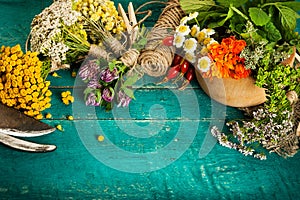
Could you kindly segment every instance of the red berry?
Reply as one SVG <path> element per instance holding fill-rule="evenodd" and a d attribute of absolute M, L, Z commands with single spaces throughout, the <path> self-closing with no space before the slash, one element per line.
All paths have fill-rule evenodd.
<path fill-rule="evenodd" d="M 181 67 L 181 73 L 184 74 L 188 71 L 190 64 L 188 61 L 184 60 L 182 64 L 180 65 Z"/>
<path fill-rule="evenodd" d="M 183 82 L 180 88 L 178 89 L 180 90 L 184 90 L 190 82 L 193 78 L 194 80 L 195 74 L 195 72 L 193 67 L 191 67 L 191 69 L 190 67 L 185 75 L 185 79 L 186 78 Z"/>
<path fill-rule="evenodd" d="M 189 68 L 187 72 L 185 77 L 188 82 L 189 82 L 194 79 L 195 75 L 195 73 L 194 68 Z"/>
<path fill-rule="evenodd" d="M 174 66 L 178 64 L 180 64 L 181 60 L 183 59 L 180 55 L 176 54 L 175 55 L 173 59 L 172 66 Z"/>
<path fill-rule="evenodd" d="M 179 73 L 180 69 L 180 65 L 177 65 L 169 69 L 167 77 L 168 79 L 172 79 L 176 77 Z"/>
<path fill-rule="evenodd" d="M 169 36 L 165 37 L 162 41 L 162 44 L 166 46 L 172 46 L 173 44 L 174 36 Z"/>

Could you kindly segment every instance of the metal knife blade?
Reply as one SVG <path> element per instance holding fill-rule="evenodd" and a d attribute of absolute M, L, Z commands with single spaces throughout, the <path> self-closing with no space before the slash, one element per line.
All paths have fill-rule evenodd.
<path fill-rule="evenodd" d="M 0 132 L 4 134 L 20 137 L 32 137 L 44 135 L 52 132 L 56 130 L 56 128 L 50 126 L 42 122 L 28 116 L 17 110 L 13 108 L 11 108 L 0 103 Z"/>
<path fill-rule="evenodd" d="M 0 142 L 8 146 L 19 150 L 33 152 L 48 152 L 53 151 L 57 148 L 56 147 L 55 145 L 39 144 L 19 139 L 8 135 L 0 133 Z"/>

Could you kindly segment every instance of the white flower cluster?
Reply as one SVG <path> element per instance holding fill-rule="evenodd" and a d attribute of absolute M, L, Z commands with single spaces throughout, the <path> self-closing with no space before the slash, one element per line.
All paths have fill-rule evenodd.
<path fill-rule="evenodd" d="M 266 155 L 257 153 L 251 148 L 252 144 L 260 144 L 260 146 L 268 150 L 270 153 L 275 152 L 280 155 L 285 157 L 293 155 L 295 149 L 298 149 L 298 140 L 293 140 L 293 124 L 291 118 L 292 113 L 289 111 L 284 111 L 280 113 L 280 115 L 271 112 L 264 108 L 260 108 L 251 112 L 255 121 L 244 121 L 240 124 L 235 121 L 225 124 L 230 127 L 230 132 L 233 134 L 229 136 L 219 131 L 217 127 L 213 127 L 211 130 L 212 135 L 216 138 L 221 145 L 229 148 L 237 150 L 245 155 L 252 155 L 256 158 L 262 159 L 266 159 Z M 229 140 L 229 137 L 234 138 L 235 142 L 231 141 L 232 139 Z"/>
<path fill-rule="evenodd" d="M 211 37 L 215 32 L 215 30 L 207 28 L 200 30 L 200 26 L 196 22 L 191 28 L 188 24 L 188 22 L 194 20 L 197 22 L 198 11 L 190 14 L 182 18 L 180 24 L 176 29 L 176 31 L 174 35 L 174 39 L 173 44 L 177 48 L 183 48 L 184 52 L 184 58 L 192 63 L 197 63 L 197 67 L 203 72 L 207 72 L 210 68 L 211 61 L 207 55 L 208 51 L 207 47 L 212 44 L 218 42 Z M 197 60 L 197 55 L 200 59 Z"/>
<path fill-rule="evenodd" d="M 254 149 L 248 146 L 246 146 L 243 144 L 238 144 L 229 140 L 228 137 L 228 136 L 221 132 L 219 130 L 216 126 L 213 126 L 211 129 L 211 134 L 218 140 L 219 144 L 225 147 L 239 151 L 241 153 L 246 156 L 250 155 L 261 160 L 266 160 L 266 155 L 263 153 L 256 153 Z"/>
<path fill-rule="evenodd" d="M 277 147 L 282 141 L 286 140 L 293 131 L 293 123 L 289 120 L 291 115 L 290 111 L 283 111 L 280 116 L 265 109 L 259 109 L 253 112 L 253 116 L 256 121 L 259 121 L 259 123 L 249 122 L 243 122 L 243 127 L 248 130 L 251 130 L 251 132 L 244 136 L 243 140 L 249 142 L 253 143 L 254 142 L 258 142 L 266 148 L 272 150 L 269 152 L 273 152 L 272 148 L 273 149 L 277 149 Z M 278 123 L 278 119 L 276 118 L 283 119 L 282 123 Z"/>
<path fill-rule="evenodd" d="M 68 47 L 63 43 L 59 37 L 61 35 L 61 31 L 62 23 L 67 26 L 70 26 L 76 22 L 77 22 L 78 18 L 81 14 L 73 10 L 72 9 L 72 0 L 55 0 L 49 7 L 44 9 L 39 15 L 36 15 L 31 24 L 31 38 L 30 43 L 32 51 L 41 52 L 45 56 L 50 57 L 51 61 L 56 63 L 60 65 L 62 61 L 66 60 L 66 52 L 68 51 Z"/>
<path fill-rule="evenodd" d="M 60 42 L 57 42 L 51 41 L 52 43 L 49 49 L 48 54 L 51 58 L 52 62 L 59 63 L 61 63 L 61 61 L 66 60 L 66 52 L 67 52 L 69 48 L 64 44 Z"/>

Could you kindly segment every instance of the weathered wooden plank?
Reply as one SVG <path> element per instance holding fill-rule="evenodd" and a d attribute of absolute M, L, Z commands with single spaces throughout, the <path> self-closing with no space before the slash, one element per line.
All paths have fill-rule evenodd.
<path fill-rule="evenodd" d="M 173 152 L 180 152 L 180 148 L 172 149 L 160 159 L 160 163 L 172 159 L 171 164 L 157 171 L 138 173 L 127 173 L 121 170 L 128 169 L 133 169 L 137 166 L 130 165 L 130 157 L 119 157 L 112 152 L 113 148 L 106 141 L 111 140 L 113 144 L 126 151 L 136 153 L 137 157 L 149 151 L 156 151 L 165 147 L 168 141 L 175 142 L 176 129 L 183 121 L 168 121 L 170 128 L 169 132 L 165 130 L 147 139 L 134 137 L 116 130 L 120 128 L 113 119 L 104 123 L 101 119 L 98 123 L 105 132 L 92 128 L 89 121 L 78 120 L 86 131 L 86 139 L 91 139 L 84 144 L 77 132 L 75 121 L 59 120 L 50 120 L 49 124 L 61 123 L 65 130 L 61 132 L 57 131 L 50 135 L 29 139 L 36 142 L 58 144 L 57 150 L 48 154 L 33 154 L 15 151 L 0 145 L 1 156 L 0 163 L 1 167 L 0 174 L 1 179 L 0 186 L 0 195 L 2 199 L 12 198 L 23 199 L 67 199 L 71 198 L 88 199 L 187 199 L 201 199 L 205 198 L 216 199 L 225 197 L 231 199 L 247 199 L 249 195 L 267 199 L 272 197 L 286 199 L 292 197 L 297 197 L 300 172 L 294 169 L 298 164 L 298 154 L 295 159 L 284 160 L 274 155 L 266 161 L 261 161 L 246 157 L 236 152 L 218 145 L 214 146 L 211 152 L 201 160 L 198 156 L 207 129 L 211 121 L 201 121 L 197 134 L 191 144 L 187 138 L 182 139 L 190 145 L 178 160 L 171 156 Z M 115 167 L 114 169 L 102 160 L 101 155 L 106 155 L 118 164 L 119 168 Z M 108 148 L 100 154 L 92 154 L 93 151 L 101 148 L 102 145 Z M 106 134 L 103 142 L 97 141 L 97 134 Z M 192 128 L 183 129 L 185 134 L 194 134 L 189 132 Z M 152 166 L 157 163 L 152 159 L 144 161 L 152 162 Z M 152 123 L 160 124 L 159 119 Z M 147 126 L 146 122 L 140 122 Z M 142 161 L 147 157 L 141 157 Z"/>
<path fill-rule="evenodd" d="M 38 1 L 34 0 L 28 1 L 20 0 L 16 0 L 8 1 L 2 0 L 0 3 L 1 8 L 0 17 L 0 31 L 1 45 L 9 46 L 13 46 L 19 43 L 24 50 L 25 48 L 25 42 L 27 38 L 30 31 L 30 25 L 32 20 L 34 16 L 38 14 L 47 6 L 53 1 L 49 0 L 44 0 Z M 29 9 L 23 10 L 24 8 L 28 8 L 28 4 L 33 9 Z"/>
<path fill-rule="evenodd" d="M 76 77 L 72 77 L 72 71 L 74 70 L 59 70 L 55 72 L 58 76 L 59 77 L 54 77 L 52 72 L 51 72 L 47 78 L 47 80 L 51 82 L 51 83 L 50 87 L 55 88 L 64 88 L 79 87 L 83 87 L 87 85 L 85 82 L 83 82 L 77 73 L 77 71 L 80 67 L 75 70 L 74 69 Z M 145 75 L 138 82 L 133 85 L 134 88 L 173 88 L 171 89 L 179 88 L 181 85 L 183 79 L 184 81 L 184 77 L 181 81 L 174 83 L 174 80 L 170 80 L 169 82 L 162 84 L 157 84 L 165 77 L 152 77 Z M 200 87 L 197 81 L 193 80 L 187 87 L 187 89 L 190 88 L 198 88 Z"/>
<path fill-rule="evenodd" d="M 267 161 L 261 161 L 246 157 L 237 152 L 218 145 L 214 146 L 210 152 L 201 159 L 199 153 L 204 144 L 211 145 L 213 143 L 204 143 L 209 127 L 213 125 L 223 125 L 224 112 L 226 119 L 241 118 L 242 113 L 233 108 L 226 108 L 225 113 L 221 105 L 214 105 L 208 97 L 201 91 L 196 83 L 183 92 L 181 97 L 176 96 L 175 87 L 168 84 L 157 86 L 153 80 L 145 80 L 136 86 L 136 99 L 129 108 L 111 112 L 106 112 L 100 109 L 90 115 L 82 100 L 82 96 L 79 92 L 76 97 L 77 108 L 82 114 L 77 111 L 73 122 L 65 119 L 67 115 L 73 114 L 72 105 L 64 106 L 60 100 L 60 92 L 66 90 L 72 90 L 74 82 L 68 71 L 58 71 L 62 78 L 49 78 L 52 82 L 53 99 L 50 111 L 53 115 L 53 119 L 43 121 L 54 126 L 60 123 L 64 129 L 42 137 L 26 139 L 35 142 L 57 144 L 57 151 L 45 154 L 35 154 L 16 151 L 0 144 L 1 157 L 0 162 L 0 199 L 131 199 L 160 199 L 164 200 L 191 199 L 299 199 L 300 176 L 299 165 L 300 153 L 290 159 L 284 159 L 272 154 Z M 1 10 L 0 35 L 4 45 L 12 45 L 25 42 L 27 28 L 23 30 L 23 26 L 32 19 L 31 13 L 38 11 L 40 5 L 50 1 L 26 1 L 26 6 L 24 0 L 5 1 L 0 2 Z M 141 170 L 142 164 L 153 168 L 171 160 L 170 165 L 156 171 L 140 173 L 127 173 L 123 171 Z M 161 157 L 148 158 L 146 153 L 156 152 L 167 147 L 169 143 L 175 144 Z M 135 157 L 131 154 L 122 157 L 114 147 L 118 147 L 128 153 L 136 153 Z M 97 141 L 97 135 L 104 135 L 104 142 Z M 133 1 L 135 6 L 140 5 L 146 1 Z M 195 93 L 197 103 L 193 104 L 191 97 Z M 195 112 L 194 107 L 199 107 L 199 115 Z M 128 2 L 119 0 L 123 4 L 125 8 Z M 217 111 L 214 116 L 212 104 Z M 110 166 L 108 160 L 116 165 Z M 25 8 L 30 8 L 23 12 L 19 12 Z M 183 155 L 176 158 L 182 151 Z M 13 35 L 7 36 L 10 31 Z M 159 14 L 154 14 L 153 19 Z M 21 30 L 19 24 L 23 24 Z M 187 112 L 182 113 L 181 109 Z"/>
<path fill-rule="evenodd" d="M 213 119 L 238 118 L 242 118 L 243 116 L 241 112 L 234 108 L 227 107 L 212 100 L 200 89 L 187 89 L 183 91 L 178 91 L 177 89 L 167 88 L 137 88 L 134 93 L 136 99 L 132 101 L 129 107 L 125 108 L 117 107 L 115 106 L 112 111 L 107 112 L 103 108 L 97 107 L 86 106 L 83 100 L 83 88 L 76 88 L 72 90 L 72 88 L 52 88 L 52 107 L 44 112 L 52 113 L 53 119 L 66 119 L 66 116 L 73 115 L 77 119 L 133 119 L 131 120 L 140 119 L 150 120 L 155 119 L 170 119 L 179 120 L 192 119 L 196 120 L 201 119 Z M 61 100 L 61 93 L 68 90 L 71 91 L 75 99 L 75 103 L 66 106 Z"/>

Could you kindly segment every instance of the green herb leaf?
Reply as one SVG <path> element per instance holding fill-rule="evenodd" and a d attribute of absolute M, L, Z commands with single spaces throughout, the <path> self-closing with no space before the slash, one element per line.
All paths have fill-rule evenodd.
<path fill-rule="evenodd" d="M 256 42 L 257 42 L 261 41 L 265 38 L 258 33 L 259 32 L 254 32 L 252 33 L 242 33 L 240 34 L 245 40 L 250 39 Z"/>
<path fill-rule="evenodd" d="M 267 24 L 270 20 L 270 18 L 262 9 L 254 7 L 250 8 L 249 9 L 249 15 L 254 24 L 258 26 L 263 26 Z"/>
<path fill-rule="evenodd" d="M 123 84 L 124 87 L 131 86 L 135 83 L 136 83 L 136 82 L 138 79 L 138 75 L 136 74 L 133 76 L 128 77 L 124 83 Z"/>
<path fill-rule="evenodd" d="M 234 11 L 230 8 L 229 8 L 226 18 L 219 22 L 218 24 L 219 26 L 223 26 L 225 22 L 231 18 L 234 14 Z"/>
<path fill-rule="evenodd" d="M 135 99 L 134 95 L 134 91 L 133 90 L 128 88 L 129 87 L 122 87 L 123 90 L 125 94 L 129 97 L 133 99 Z"/>
<path fill-rule="evenodd" d="M 217 0 L 218 4 L 222 6 L 228 7 L 232 6 L 237 7 L 239 7 L 248 2 L 248 0 Z"/>
<path fill-rule="evenodd" d="M 185 13 L 188 13 L 196 11 L 200 12 L 203 11 L 207 11 L 211 9 L 212 7 L 216 6 L 215 1 L 211 0 L 197 0 L 193 1 L 187 0 L 181 0 L 180 3 L 181 7 Z"/>
<path fill-rule="evenodd" d="M 235 12 L 245 19 L 245 20 L 249 20 L 247 16 L 241 11 L 237 8 L 231 5 L 230 8 Z"/>
<path fill-rule="evenodd" d="M 143 46 L 147 44 L 147 39 L 146 38 L 142 38 L 141 41 L 140 39 L 138 43 Z"/>
<path fill-rule="evenodd" d="M 224 14 L 225 14 L 227 13 L 222 13 L 215 11 L 209 11 L 207 12 L 200 12 L 197 18 L 197 19 L 200 23 L 201 28 L 202 27 L 207 26 L 207 27 L 212 28 L 218 27 L 220 26 L 216 24 L 216 25 L 212 27 L 212 26 L 209 25 L 212 23 L 216 23 L 219 18 Z M 209 23 L 207 25 L 206 22 L 208 22 L 209 19 Z"/>
<path fill-rule="evenodd" d="M 288 7 L 292 9 L 297 12 L 300 10 L 300 2 L 292 1 L 289 1 L 285 2 L 276 2 L 276 4 L 277 4 Z"/>
<path fill-rule="evenodd" d="M 117 64 L 113 61 L 111 62 L 109 62 L 108 66 L 109 64 L 109 70 L 112 71 L 113 71 L 116 65 Z"/>
<path fill-rule="evenodd" d="M 230 19 L 230 23 L 229 27 L 233 32 L 237 32 L 238 34 L 243 33 L 245 29 L 245 25 L 246 23 L 244 19 L 244 18 L 237 17 L 233 17 Z"/>
<path fill-rule="evenodd" d="M 264 31 L 266 34 L 268 40 L 272 42 L 276 42 L 282 39 L 281 33 L 280 32 L 272 22 L 271 21 L 267 23 L 265 27 L 264 25 Z"/>
<path fill-rule="evenodd" d="M 86 100 L 89 94 L 93 92 L 95 90 L 93 89 L 88 87 L 84 90 L 83 94 L 84 92 L 84 99 Z"/>
<path fill-rule="evenodd" d="M 296 27 L 297 23 L 296 22 L 298 15 L 294 10 L 288 7 L 277 7 L 280 13 L 280 20 L 282 25 L 284 29 L 287 29 L 284 31 L 293 31 Z"/>

